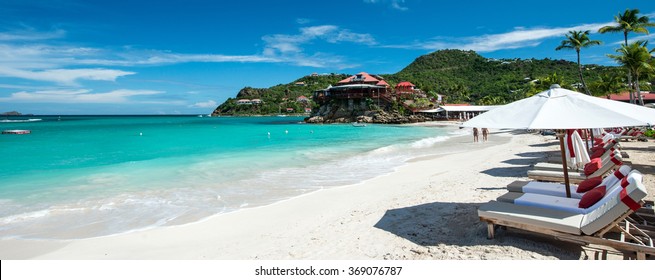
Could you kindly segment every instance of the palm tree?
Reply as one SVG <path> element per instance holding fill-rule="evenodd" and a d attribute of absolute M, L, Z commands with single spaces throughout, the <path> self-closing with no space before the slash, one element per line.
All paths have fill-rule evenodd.
<path fill-rule="evenodd" d="M 618 72 L 612 72 L 610 73 L 606 73 L 600 76 L 598 81 L 593 82 L 591 86 L 594 88 L 594 95 L 597 96 L 605 95 L 609 100 L 609 96 L 613 93 L 621 92 L 624 88 L 624 80 Z"/>
<path fill-rule="evenodd" d="M 589 30 L 585 31 L 570 31 L 566 36 L 567 39 L 562 41 L 560 45 L 554 50 L 569 49 L 574 49 L 577 54 L 577 61 L 579 73 L 579 77 L 586 94 L 591 95 L 586 85 L 585 81 L 583 77 L 582 68 L 580 61 L 580 49 L 595 45 L 599 45 L 602 43 L 597 40 L 590 40 L 588 36 L 590 31 Z"/>
<path fill-rule="evenodd" d="M 626 46 L 628 43 L 628 32 L 642 33 L 649 34 L 648 27 L 655 27 L 655 23 L 649 22 L 649 18 L 645 16 L 638 17 L 639 9 L 627 9 L 623 14 L 619 13 L 614 19 L 618 26 L 605 26 L 599 29 L 599 33 L 604 33 L 611 32 L 609 33 L 623 32 L 624 36 L 624 42 Z"/>
<path fill-rule="evenodd" d="M 631 72 L 634 77 L 634 85 L 639 101 L 640 105 L 644 106 L 643 99 L 640 93 L 639 83 L 640 75 L 645 74 L 653 70 L 652 59 L 653 61 L 652 53 L 655 49 L 650 51 L 646 48 L 646 42 L 639 41 L 617 49 L 618 55 L 607 55 L 612 58 Z"/>
<path fill-rule="evenodd" d="M 614 17 L 615 21 L 619 26 L 605 26 L 599 29 L 599 33 L 605 33 L 609 32 L 611 33 L 622 32 L 624 35 L 624 43 L 626 47 L 628 44 L 628 32 L 643 33 L 648 34 L 649 32 L 647 28 L 650 27 L 654 27 L 655 23 L 649 22 L 649 18 L 646 16 L 638 16 L 640 10 L 636 9 L 626 9 L 623 14 L 619 13 L 618 15 Z M 634 96 L 633 89 L 634 88 L 630 87 L 630 102 L 634 104 Z M 628 84 L 632 86 L 632 76 L 630 72 L 628 72 Z"/>

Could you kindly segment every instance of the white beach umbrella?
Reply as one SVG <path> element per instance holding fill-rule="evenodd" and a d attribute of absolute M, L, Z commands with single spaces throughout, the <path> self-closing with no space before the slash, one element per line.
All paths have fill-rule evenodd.
<path fill-rule="evenodd" d="M 617 101 L 587 95 L 577 92 L 561 88 L 557 85 L 553 85 L 550 89 L 530 97 L 501 106 L 484 113 L 464 123 L 464 127 L 479 127 L 517 129 L 575 129 L 598 128 L 634 126 L 650 126 L 655 124 L 655 109 Z"/>
<path fill-rule="evenodd" d="M 636 126 L 652 126 L 655 122 L 655 109 L 640 106 L 587 95 L 562 88 L 558 85 L 552 85 L 549 90 L 537 94 L 531 97 L 516 101 L 496 108 L 475 117 L 466 122 L 461 126 L 468 127 L 502 128 L 509 129 L 533 129 L 537 130 L 548 129 L 579 129 Z M 563 168 L 567 190 L 567 196 L 570 196 L 568 177 L 562 134 L 559 134 L 560 146 L 562 154 Z"/>

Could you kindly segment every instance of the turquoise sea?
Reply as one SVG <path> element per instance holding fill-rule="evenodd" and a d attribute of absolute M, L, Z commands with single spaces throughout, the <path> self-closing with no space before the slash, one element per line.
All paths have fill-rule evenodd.
<path fill-rule="evenodd" d="M 301 117 L 242 117 L 158 116 L 33 116 L 0 118 L 0 129 L 29 129 L 30 135 L 0 135 L 0 238 L 59 239 L 82 238 L 114 234 L 160 226 L 183 224 L 200 220 L 211 215 L 269 204 L 320 189 L 358 183 L 392 171 L 412 158 L 445 152 L 437 146 L 449 138 L 466 132 L 453 128 L 398 125 L 369 125 L 365 127 L 355 127 L 349 124 L 322 125 L 304 124 Z M 34 119 L 28 122 L 14 122 L 29 119 Z"/>

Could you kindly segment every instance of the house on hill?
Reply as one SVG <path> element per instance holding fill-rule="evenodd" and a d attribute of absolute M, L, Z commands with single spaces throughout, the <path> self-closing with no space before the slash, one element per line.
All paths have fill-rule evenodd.
<path fill-rule="evenodd" d="M 252 105 L 252 101 L 248 99 L 240 99 L 238 100 L 237 100 L 236 104 L 239 105 Z"/>
<path fill-rule="evenodd" d="M 308 103 L 310 101 L 309 98 L 308 98 L 303 95 L 299 96 L 296 100 L 296 102 L 301 103 Z"/>
<path fill-rule="evenodd" d="M 376 98 L 380 98 L 387 95 L 392 92 L 391 88 L 388 83 L 378 76 L 369 74 L 365 72 L 361 72 L 340 81 L 334 86 L 329 86 L 328 88 L 320 90 L 314 92 L 313 97 L 316 100 L 320 103 L 332 99 L 353 99 Z"/>
<path fill-rule="evenodd" d="M 395 88 L 396 93 L 399 94 L 411 94 L 415 92 L 415 90 L 417 90 L 415 85 L 410 82 L 406 81 L 405 81 L 398 83 Z"/>

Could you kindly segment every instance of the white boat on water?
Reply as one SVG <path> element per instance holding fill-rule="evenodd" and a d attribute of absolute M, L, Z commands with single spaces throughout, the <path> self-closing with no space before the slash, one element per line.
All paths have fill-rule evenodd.
<path fill-rule="evenodd" d="M 29 130 L 4 130 L 3 129 L 2 134 L 29 134 L 32 132 Z"/>
<path fill-rule="evenodd" d="M 354 122 L 353 121 L 352 126 L 359 127 L 365 127 L 368 125 L 365 123 Z"/>

